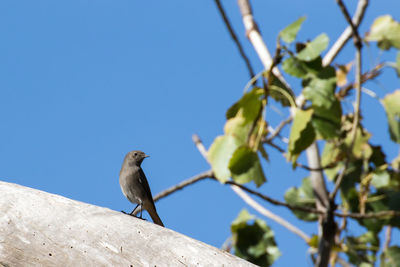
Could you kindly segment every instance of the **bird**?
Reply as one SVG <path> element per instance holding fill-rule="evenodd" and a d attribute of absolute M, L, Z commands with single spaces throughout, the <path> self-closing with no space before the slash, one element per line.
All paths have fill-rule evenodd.
<path fill-rule="evenodd" d="M 127 152 L 121 168 L 119 179 L 120 186 L 123 193 L 128 200 L 132 203 L 137 205 L 132 211 L 129 215 L 133 215 L 134 211 L 140 206 L 141 210 L 140 219 L 142 215 L 142 208 L 144 208 L 149 214 L 155 224 L 165 227 L 159 216 L 157 212 L 149 185 L 146 177 L 141 167 L 141 164 L 145 158 L 150 157 L 143 152 L 138 150 Z"/>

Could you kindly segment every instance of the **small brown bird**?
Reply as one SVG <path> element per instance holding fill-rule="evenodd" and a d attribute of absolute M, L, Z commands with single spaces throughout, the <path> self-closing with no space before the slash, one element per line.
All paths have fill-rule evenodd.
<path fill-rule="evenodd" d="M 119 180 L 122 192 L 129 201 L 137 205 L 130 214 L 131 216 L 139 205 L 142 212 L 142 208 L 146 209 L 155 224 L 162 226 L 164 226 L 160 218 L 157 213 L 156 208 L 154 203 L 149 185 L 145 175 L 141 167 L 142 161 L 149 156 L 141 151 L 132 151 L 126 154 L 120 173 Z M 140 219 L 142 215 L 141 213 Z"/>

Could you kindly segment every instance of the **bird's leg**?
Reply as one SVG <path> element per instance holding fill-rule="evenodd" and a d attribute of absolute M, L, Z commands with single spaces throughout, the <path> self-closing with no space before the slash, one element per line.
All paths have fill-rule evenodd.
<path fill-rule="evenodd" d="M 137 205 L 132 211 L 129 215 L 134 216 L 134 213 L 136 209 L 140 206 L 141 208 L 141 204 L 137 204 Z"/>

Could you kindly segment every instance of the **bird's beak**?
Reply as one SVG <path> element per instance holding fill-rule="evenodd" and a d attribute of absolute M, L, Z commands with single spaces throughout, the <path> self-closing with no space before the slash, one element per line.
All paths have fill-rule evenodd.
<path fill-rule="evenodd" d="M 144 158 L 145 156 L 145 158 L 150 157 L 149 155 L 145 154 Z"/>

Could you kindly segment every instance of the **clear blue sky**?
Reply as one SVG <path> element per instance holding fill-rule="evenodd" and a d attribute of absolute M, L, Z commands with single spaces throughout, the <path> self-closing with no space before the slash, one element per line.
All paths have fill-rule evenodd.
<path fill-rule="evenodd" d="M 209 168 L 191 141 L 191 134 L 198 133 L 208 148 L 216 136 L 222 134 L 226 109 L 239 98 L 248 79 L 248 73 L 222 21 L 212 0 L 191 1 L 83 0 L 56 1 L 46 0 L 0 1 L 0 179 L 57 194 L 73 199 L 117 210 L 130 210 L 133 206 L 121 193 L 118 181 L 119 170 L 125 153 L 138 148 L 152 156 L 142 164 L 154 194 Z M 157 209 L 166 226 L 176 231 L 218 247 L 230 236 L 230 223 L 246 205 L 227 187 L 212 181 L 203 181 L 158 202 Z M 334 1 L 268 1 L 254 0 L 255 16 L 266 42 L 272 50 L 279 31 L 302 15 L 308 16 L 299 34 L 299 40 L 311 39 L 323 32 L 328 33 L 332 44 L 347 25 Z M 268 181 L 260 190 L 264 193 L 281 199 L 287 187 L 298 185 L 307 173 L 300 170 L 293 173 L 281 155 L 267 147 L 272 161 L 263 165 Z M 304 241 L 268 219 L 267 221 L 276 232 L 276 239 L 283 254 L 274 266 L 311 265 Z M 374 135 L 372 140 L 377 143 L 388 139 L 384 110 L 376 100 L 364 95 L 363 107 L 366 125 Z M 233 24 L 257 72 L 263 69 L 245 36 L 236 1 L 222 1 Z M 361 32 L 368 28 L 376 16 L 390 13 L 395 19 L 400 20 L 400 2 L 396 0 L 371 1 Z M 365 86 L 382 96 L 400 86 L 393 70 L 387 70 L 387 75 Z M 294 223 L 310 235 L 316 232 L 316 224 L 298 222 L 287 210 L 266 204 L 268 208 Z M 394 60 L 394 52 L 382 57 L 373 47 L 364 49 L 365 67 L 371 66 L 379 57 Z M 345 51 L 337 60 L 341 63 L 348 63 L 354 57 L 350 41 Z M 398 145 L 384 141 L 384 148 L 390 160 L 398 153 Z M 270 109 L 268 115 L 274 126 L 285 117 Z M 346 1 L 353 12 L 356 1 Z M 300 93 L 298 82 L 289 79 Z M 272 104 L 275 109 L 281 108 L 278 104 Z"/>

